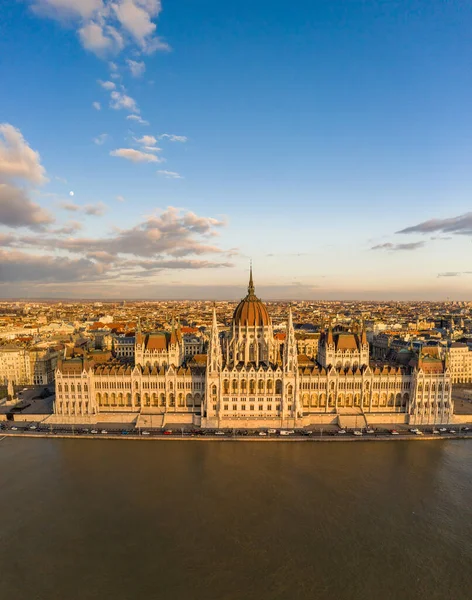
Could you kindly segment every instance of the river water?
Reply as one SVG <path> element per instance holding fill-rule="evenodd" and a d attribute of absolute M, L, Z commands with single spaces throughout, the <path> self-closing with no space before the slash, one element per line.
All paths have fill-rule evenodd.
<path fill-rule="evenodd" d="M 470 600 L 472 596 L 472 443 L 468 441 L 349 443 L 250 443 L 18 439 L 6 438 L 0 444 L 0 596 L 1 600 L 129 599 L 216 600 L 329 599 Z"/>

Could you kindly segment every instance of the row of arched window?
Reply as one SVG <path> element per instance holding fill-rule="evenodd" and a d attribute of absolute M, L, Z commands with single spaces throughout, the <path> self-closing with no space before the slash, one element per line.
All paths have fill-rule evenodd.
<path fill-rule="evenodd" d="M 246 393 L 253 394 L 257 393 L 262 394 L 266 393 L 270 394 L 274 393 L 274 382 L 270 379 L 266 381 L 262 379 L 257 380 L 251 379 L 249 382 L 244 379 L 239 382 L 238 380 L 234 379 L 231 381 L 226 378 L 223 382 L 223 393 L 226 394 L 233 393 L 231 394 Z M 278 379 L 275 382 L 275 394 L 282 394 L 282 389 L 283 385 L 282 380 Z M 293 387 L 290 383 L 287 387 L 287 394 L 293 394 Z M 216 395 L 218 386 L 214 385 L 211 394 Z"/>
<path fill-rule="evenodd" d="M 134 406 L 176 407 L 176 396 L 172 393 L 167 396 L 163 393 L 159 394 L 155 393 L 150 394 L 146 393 L 142 395 L 136 392 L 132 398 L 131 393 L 104 393 L 96 393 L 96 401 L 101 407 L 112 406 L 132 406 L 134 401 Z M 196 395 L 179 393 L 177 396 L 177 406 L 184 407 L 200 406 L 202 401 L 201 395 L 197 393 Z"/>
<path fill-rule="evenodd" d="M 60 382 L 59 384 L 58 382 L 57 387 L 58 392 L 62 392 L 63 391 L 66 393 L 70 392 L 73 393 L 77 392 L 80 393 L 82 392 L 82 387 L 81 383 L 76 383 L 78 384 L 71 383 L 69 387 L 69 384 L 65 382 L 63 386 Z M 88 387 L 87 383 L 83 383 L 83 390 L 84 392 L 88 392 Z"/>

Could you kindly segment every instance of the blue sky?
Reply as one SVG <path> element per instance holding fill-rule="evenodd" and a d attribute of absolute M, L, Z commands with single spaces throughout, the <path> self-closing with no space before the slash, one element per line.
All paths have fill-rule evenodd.
<path fill-rule="evenodd" d="M 211 0 L 36 0 L 21 2 L 3 0 L 0 21 L 0 243 L 0 297 L 239 298 L 246 284 L 249 258 L 253 258 L 257 291 L 263 298 L 469 299 L 472 291 L 471 255 L 472 123 L 470 118 L 472 5 L 457 1 L 300 1 L 292 3 L 258 0 L 234 3 Z"/>

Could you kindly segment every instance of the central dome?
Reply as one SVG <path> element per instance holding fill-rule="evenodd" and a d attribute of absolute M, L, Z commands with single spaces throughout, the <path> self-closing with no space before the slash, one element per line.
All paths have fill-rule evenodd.
<path fill-rule="evenodd" d="M 236 326 L 251 327 L 268 326 L 270 323 L 270 318 L 267 309 L 263 303 L 255 294 L 252 273 L 252 267 L 251 270 L 247 296 L 239 303 L 234 312 L 233 317 L 233 321 Z"/>

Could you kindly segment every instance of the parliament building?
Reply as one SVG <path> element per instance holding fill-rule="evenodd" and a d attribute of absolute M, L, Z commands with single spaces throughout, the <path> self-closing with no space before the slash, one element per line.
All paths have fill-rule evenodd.
<path fill-rule="evenodd" d="M 257 428 L 270 427 L 287 428 L 336 423 L 346 427 L 364 427 L 377 424 L 440 424 L 452 422 L 451 375 L 447 357 L 436 356 L 433 348 L 429 354 L 418 354 L 409 349 L 401 351 L 395 361 L 371 361 L 366 331 L 361 326 L 355 332 L 335 332 L 329 327 L 321 333 L 316 360 L 299 353 L 290 308 L 287 317 L 286 333 L 282 341 L 274 333 L 271 318 L 265 305 L 256 295 L 251 271 L 248 292 L 235 309 L 230 330 L 220 334 L 214 309 L 206 354 L 197 354 L 189 358 L 185 356 L 183 338 L 178 325 L 169 332 L 142 332 L 139 327 L 135 340 L 134 364 L 109 357 L 102 359 L 82 357 L 60 360 L 56 372 L 55 421 L 84 423 L 126 422 L 145 427 L 161 427 L 174 424 L 191 424 L 207 428 Z"/>

